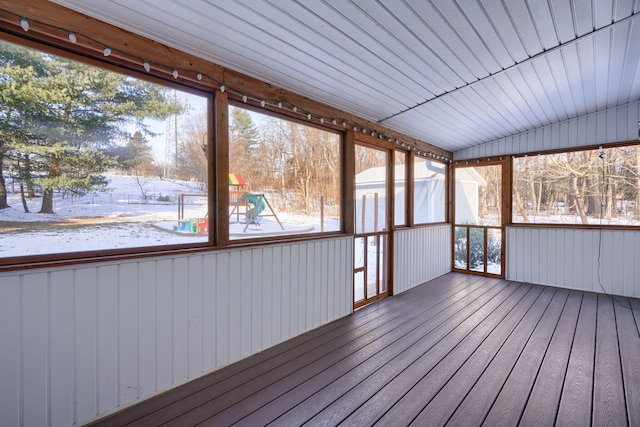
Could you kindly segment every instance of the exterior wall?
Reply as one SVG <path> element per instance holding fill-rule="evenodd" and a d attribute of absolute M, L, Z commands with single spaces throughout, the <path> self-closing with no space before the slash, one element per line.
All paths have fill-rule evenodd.
<path fill-rule="evenodd" d="M 506 279 L 552 285 L 567 288 L 634 297 L 640 297 L 640 263 L 637 258 L 640 251 L 640 231 L 556 228 L 541 228 L 507 227 L 507 252 Z"/>
<path fill-rule="evenodd" d="M 0 273 L 0 426 L 21 426 L 81 424 L 135 403 L 352 312 L 352 266 L 353 242 L 351 236 L 331 239 L 207 253 L 45 269 Z"/>
<path fill-rule="evenodd" d="M 589 114 L 547 126 L 480 145 L 454 153 L 454 159 L 458 160 L 524 153 L 587 146 L 625 141 L 638 140 L 638 131 L 640 116 L 640 101 L 635 102 Z"/>
<path fill-rule="evenodd" d="M 395 232 L 394 239 L 394 293 L 398 294 L 451 271 L 451 224 L 446 224 L 429 227 L 407 229 Z"/>

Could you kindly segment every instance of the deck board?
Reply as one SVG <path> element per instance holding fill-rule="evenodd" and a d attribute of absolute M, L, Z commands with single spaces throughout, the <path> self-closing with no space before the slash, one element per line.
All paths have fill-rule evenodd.
<path fill-rule="evenodd" d="M 564 308 L 557 328 L 553 335 L 540 367 L 532 390 L 520 420 L 522 425 L 539 426 L 554 425 L 568 363 L 572 343 L 583 297 L 583 293 L 576 291 L 572 291 L 569 296 Z"/>
<path fill-rule="evenodd" d="M 512 369 L 505 383 L 484 420 L 482 425 L 496 427 L 506 427 L 516 425 L 519 421 L 532 389 L 543 358 L 550 344 L 552 336 L 558 325 L 569 294 L 567 290 L 558 290 L 539 324 L 526 344 L 515 365 Z"/>
<path fill-rule="evenodd" d="M 555 289 L 547 288 L 540 295 L 531 308 L 521 320 L 483 372 L 459 406 L 448 420 L 446 425 L 459 426 L 477 426 L 480 420 L 484 420 L 493 403 L 502 389 L 509 375 L 529 340 L 545 314 L 549 317 L 548 308 L 556 293 Z M 522 397 L 524 393 L 519 393 L 514 397 Z M 415 422 L 420 423 L 422 418 L 418 417 Z M 426 411 L 422 415 L 428 415 Z"/>
<path fill-rule="evenodd" d="M 395 297 L 384 299 L 343 318 L 290 340 L 99 421 L 94 425 L 107 426 L 200 425 L 279 426 L 304 425 L 480 425 L 495 426 L 518 425 L 640 425 L 640 300 L 629 299 L 454 273 L 450 273 Z"/>
<path fill-rule="evenodd" d="M 621 365 L 613 302 L 608 296 L 598 295 L 595 363 L 593 401 L 594 406 L 593 413 L 593 425 L 622 425 L 627 422 L 627 416 L 624 396 Z"/>
<path fill-rule="evenodd" d="M 631 301 L 627 299 L 622 299 L 622 304 L 614 304 L 619 341 L 622 371 L 623 381 L 626 399 L 626 406 L 628 413 L 628 424 L 632 426 L 636 426 L 640 425 L 640 386 L 640 334 L 632 312 L 629 308 L 633 306 Z M 636 308 L 640 314 L 640 304 Z"/>
<path fill-rule="evenodd" d="M 558 425 L 569 425 L 582 426 L 591 425 L 594 364 L 596 319 L 597 307 L 597 298 L 595 294 L 585 293 L 583 299 L 570 356 L 556 421 Z"/>

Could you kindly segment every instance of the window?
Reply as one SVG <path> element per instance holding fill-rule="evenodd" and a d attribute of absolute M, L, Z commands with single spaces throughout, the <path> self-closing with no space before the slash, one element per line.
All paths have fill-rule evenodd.
<path fill-rule="evenodd" d="M 413 165 L 414 207 L 413 205 L 414 224 L 445 222 L 446 193 L 445 191 L 446 185 L 446 166 L 442 163 L 415 155 Z"/>
<path fill-rule="evenodd" d="M 169 87 L 6 42 L 0 41 L 0 169 L 0 258 L 80 252 L 94 254 L 111 249 L 127 250 L 131 248 L 209 244 L 207 155 L 202 145 L 206 142 L 208 97 Z"/>
<path fill-rule="evenodd" d="M 339 134 L 280 118 L 259 113 L 236 106 L 230 106 L 229 122 L 229 174 L 230 198 L 229 227 L 230 239 L 242 239 L 341 231 L 341 139 Z"/>
<path fill-rule="evenodd" d="M 478 166 L 456 167 L 454 172 L 455 184 L 455 224 L 464 225 L 502 226 L 502 213 L 501 209 L 502 193 L 502 165 L 479 165 Z"/>
<path fill-rule="evenodd" d="M 406 215 L 406 176 L 407 170 L 406 166 L 407 160 L 407 152 L 395 150 L 394 155 L 394 204 L 394 226 L 402 226 L 407 224 Z"/>
<path fill-rule="evenodd" d="M 513 223 L 603 225 L 640 226 L 640 211 L 638 207 L 640 200 L 640 145 L 625 146 L 519 157 L 513 159 Z"/>

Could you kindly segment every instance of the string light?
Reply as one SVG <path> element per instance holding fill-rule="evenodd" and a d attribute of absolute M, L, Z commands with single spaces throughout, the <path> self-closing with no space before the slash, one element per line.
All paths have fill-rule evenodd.
<path fill-rule="evenodd" d="M 415 147 L 387 136 L 386 133 L 377 132 L 364 127 L 360 129 L 365 134 L 369 132 L 371 136 L 377 136 L 381 139 L 385 139 L 403 148 L 415 151 L 422 155 L 436 156 L 432 153 L 419 150 Z M 68 31 L 68 38 L 70 43 L 76 44 L 78 41 L 78 36 L 75 32 L 61 28 L 48 25 L 59 30 Z M 25 32 L 30 30 L 30 23 L 27 17 L 20 17 L 20 25 Z M 111 55 L 113 51 L 112 47 L 102 44 L 104 47 L 103 54 L 106 58 Z M 141 58 L 137 59 L 142 61 L 145 72 L 151 72 L 151 67 L 148 61 Z M 216 80 L 198 71 L 195 76 L 199 82 L 206 76 L 215 83 Z M 178 79 L 180 73 L 179 69 L 174 67 L 172 73 L 174 79 Z M 228 89 L 224 83 L 219 83 L 220 92 L 224 92 Z M 438 156 L 437 158 L 451 163 L 453 161 L 445 156 Z M 348 123 L 344 118 L 341 122 L 342 127 L 347 128 Z M 246 104 L 249 96 L 242 94 L 242 101 Z M 308 120 L 312 120 L 313 114 L 307 111 L 306 116 Z M 275 104 L 279 109 L 283 108 L 283 102 L 279 101 Z M 330 121 L 335 127 L 338 123 L 338 119 L 335 118 Z M 98 44 L 102 43 L 87 36 L 82 36 Z M 293 105 L 291 110 L 295 113 L 298 112 L 298 107 Z M 160 68 L 172 68 L 165 64 L 158 64 Z M 266 107 L 266 100 L 262 99 L 260 103 L 262 107 Z M 319 121 L 323 125 L 325 122 L 325 118 L 320 116 Z M 359 126 L 354 125 L 352 130 L 357 131 Z M 128 55 L 135 58 L 135 55 Z M 128 52 L 123 52 L 126 56 Z"/>

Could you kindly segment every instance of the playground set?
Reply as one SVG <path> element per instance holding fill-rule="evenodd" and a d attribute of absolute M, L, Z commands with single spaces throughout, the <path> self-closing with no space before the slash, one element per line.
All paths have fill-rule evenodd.
<path fill-rule="evenodd" d="M 244 214 L 245 220 L 245 226 L 243 232 L 247 231 L 249 225 L 260 225 L 263 217 L 269 216 L 273 216 L 283 231 L 285 229 L 267 199 L 266 195 L 261 193 L 251 193 L 248 189 L 248 185 L 241 174 L 229 174 L 228 185 L 229 183 L 229 206 L 232 208 L 228 218 L 231 218 L 235 213 L 236 219 L 236 223 L 240 223 L 240 216 Z M 173 227 L 174 231 L 189 233 L 208 234 L 209 226 L 208 212 L 204 217 L 196 218 L 184 219 L 184 203 L 185 197 L 196 196 L 202 196 L 202 194 L 185 194 L 178 194 L 178 225 Z M 266 208 L 271 213 L 265 213 Z"/>

